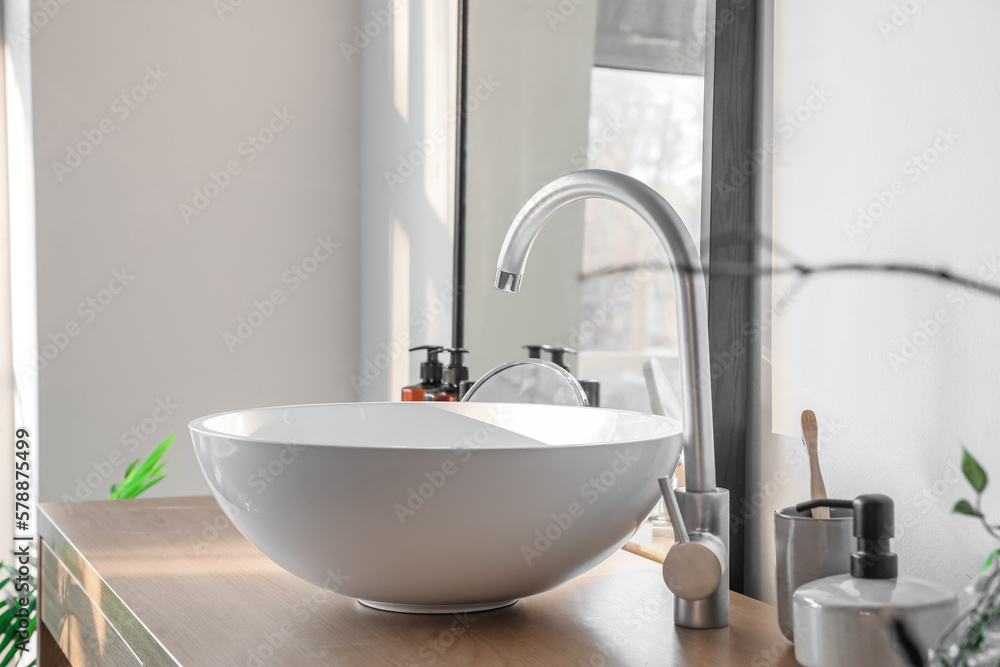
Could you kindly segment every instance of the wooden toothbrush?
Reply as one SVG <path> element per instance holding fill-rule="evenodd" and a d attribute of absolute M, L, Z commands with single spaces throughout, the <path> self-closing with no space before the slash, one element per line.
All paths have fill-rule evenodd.
<path fill-rule="evenodd" d="M 811 477 L 810 482 L 811 499 L 826 499 L 827 495 L 818 458 L 818 425 L 814 411 L 806 410 L 802 413 L 801 421 L 803 436 L 809 455 Z M 812 518 L 830 518 L 830 508 L 820 507 L 812 510 Z"/>

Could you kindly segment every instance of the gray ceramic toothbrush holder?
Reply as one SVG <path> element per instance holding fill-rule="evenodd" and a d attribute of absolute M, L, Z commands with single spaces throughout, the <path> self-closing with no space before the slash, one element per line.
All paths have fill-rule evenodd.
<path fill-rule="evenodd" d="M 853 510 L 845 508 L 830 508 L 830 519 L 813 518 L 810 510 L 798 511 L 794 505 L 776 511 L 774 515 L 775 527 L 777 600 L 779 626 L 784 636 L 793 642 L 793 594 L 798 587 L 817 579 L 850 572 L 850 556 L 855 541 L 853 535 Z"/>

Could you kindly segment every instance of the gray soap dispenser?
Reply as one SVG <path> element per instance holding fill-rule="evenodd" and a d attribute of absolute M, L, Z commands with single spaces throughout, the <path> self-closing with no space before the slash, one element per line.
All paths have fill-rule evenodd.
<path fill-rule="evenodd" d="M 525 346 L 529 351 L 529 356 L 533 356 L 540 357 L 533 348 L 538 348 L 551 354 L 551 362 L 569 372 L 569 367 L 565 360 L 565 354 L 578 354 L 577 350 L 572 348 L 547 345 L 540 346 Z M 587 396 L 589 407 L 600 407 L 600 383 L 596 381 L 584 380 L 577 379 Z"/>
<path fill-rule="evenodd" d="M 909 663 L 895 640 L 893 624 L 898 620 L 921 652 L 934 646 L 940 634 L 959 612 L 957 598 L 951 589 L 934 583 L 898 574 L 897 555 L 891 552 L 890 539 L 894 534 L 894 506 L 891 497 L 879 494 L 860 495 L 853 501 L 854 521 L 853 531 L 857 541 L 857 551 L 851 555 L 850 573 L 823 578 L 799 587 L 793 595 L 793 616 L 796 660 L 806 667 L 856 667 L 867 665 L 883 667 L 908 667 Z"/>

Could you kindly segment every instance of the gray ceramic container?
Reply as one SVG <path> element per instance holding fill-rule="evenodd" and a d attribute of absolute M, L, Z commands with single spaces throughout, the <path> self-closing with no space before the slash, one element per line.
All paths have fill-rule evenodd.
<path fill-rule="evenodd" d="M 778 618 L 781 631 L 786 638 L 793 641 L 793 594 L 799 586 L 824 577 L 850 572 L 850 557 L 855 541 L 853 534 L 853 510 L 836 508 L 830 509 L 831 519 L 814 519 L 809 511 L 799 512 L 791 505 L 775 512 L 776 575 Z"/>

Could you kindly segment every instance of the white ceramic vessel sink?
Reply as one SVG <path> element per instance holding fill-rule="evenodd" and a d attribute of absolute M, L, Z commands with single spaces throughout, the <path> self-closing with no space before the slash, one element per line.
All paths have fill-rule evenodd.
<path fill-rule="evenodd" d="M 659 499 L 657 478 L 673 473 L 682 448 L 680 422 L 652 415 L 599 408 L 479 403 L 355 403 L 263 408 L 208 416 L 189 424 L 197 457 L 216 499 L 239 530 L 274 562 L 301 578 L 382 609 L 426 613 L 446 613 L 496 608 L 557 586 L 596 566 L 623 545 Z"/>

